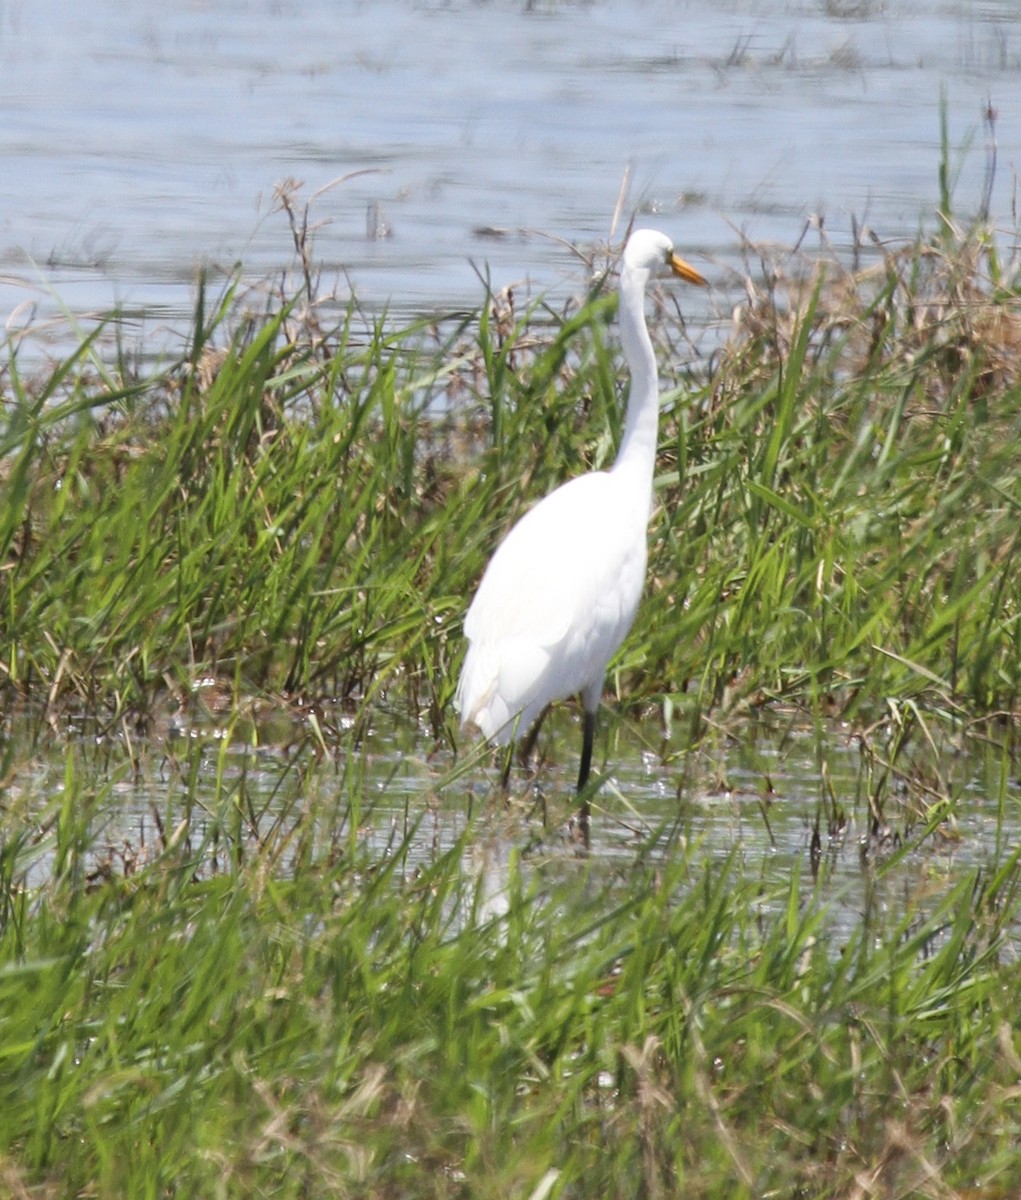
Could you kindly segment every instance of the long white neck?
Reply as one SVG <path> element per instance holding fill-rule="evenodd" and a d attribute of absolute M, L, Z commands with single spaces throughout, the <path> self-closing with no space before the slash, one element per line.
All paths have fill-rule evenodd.
<path fill-rule="evenodd" d="M 613 473 L 626 473 L 648 483 L 650 504 L 658 434 L 659 396 L 657 363 L 644 317 L 644 299 L 648 272 L 625 270 L 621 274 L 618 321 L 621 341 L 631 378 L 624 433 L 619 452 L 613 467 Z"/>

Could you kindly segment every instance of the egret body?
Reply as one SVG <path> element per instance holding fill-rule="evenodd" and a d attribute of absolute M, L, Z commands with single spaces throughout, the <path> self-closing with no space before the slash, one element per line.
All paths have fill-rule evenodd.
<path fill-rule="evenodd" d="M 468 646 L 455 698 L 463 725 L 475 725 L 489 741 L 499 746 L 528 735 L 551 703 L 579 693 L 583 704 L 583 743 L 577 790 L 584 789 L 590 770 L 596 717 L 607 665 L 632 625 L 644 583 L 657 442 L 659 398 L 657 365 L 644 314 L 645 290 L 650 277 L 671 272 L 691 283 L 705 284 L 704 277 L 675 254 L 670 239 L 661 233 L 641 229 L 630 235 L 623 254 L 619 290 L 619 334 L 631 377 L 623 440 L 612 468 L 573 478 L 546 496 L 517 522 L 494 553 L 466 615 L 464 627 Z"/>

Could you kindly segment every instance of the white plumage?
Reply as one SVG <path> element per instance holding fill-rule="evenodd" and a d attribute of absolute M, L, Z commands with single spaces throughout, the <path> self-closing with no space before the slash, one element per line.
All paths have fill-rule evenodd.
<path fill-rule="evenodd" d="M 621 269 L 619 318 L 621 342 L 632 377 L 624 432 L 613 468 L 576 477 L 550 493 L 520 519 L 494 553 L 466 616 L 464 630 L 469 643 L 454 701 L 464 725 L 474 725 L 497 746 L 527 735 L 550 703 L 580 693 L 585 715 L 579 791 L 585 786 L 590 766 L 595 720 L 607 665 L 632 625 L 644 583 L 658 423 L 658 372 L 644 316 L 644 294 L 650 276 L 671 271 L 690 282 L 704 284 L 703 277 L 675 254 L 669 238 L 655 231 L 637 230 L 626 243 Z"/>

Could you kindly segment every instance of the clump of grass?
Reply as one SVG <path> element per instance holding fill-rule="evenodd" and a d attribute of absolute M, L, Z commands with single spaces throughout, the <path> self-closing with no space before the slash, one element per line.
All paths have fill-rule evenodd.
<path fill-rule="evenodd" d="M 207 320 L 203 297 L 186 358 L 138 381 L 109 370 L 99 379 L 90 371 L 86 344 L 35 391 L 22 382 L 13 353 L 7 369 L 6 423 L 0 446 L 7 500 L 0 522 L 4 686 L 27 696 L 120 716 L 147 717 L 166 690 L 185 703 L 199 682 L 212 677 L 238 697 L 260 693 L 361 703 L 397 692 L 442 727 L 452 673 L 450 635 L 494 524 L 491 514 L 513 506 L 513 489 L 540 487 L 562 470 L 568 448 L 550 440 L 552 462 L 532 453 L 536 407 L 553 402 L 545 418 L 552 432 L 582 396 L 583 381 L 562 388 L 577 341 L 606 313 L 599 304 L 537 338 L 537 314 L 518 319 L 507 337 L 482 320 L 469 336 L 463 320 L 439 335 L 426 321 L 395 332 L 381 319 L 366 327 L 353 306 L 330 337 L 295 338 L 289 304 L 229 328 L 233 294 L 228 291 Z M 469 465 L 456 447 L 476 440 L 476 405 L 482 395 L 499 440 Z"/>
<path fill-rule="evenodd" d="M 1018 673 L 1017 474 L 1013 451 L 1019 430 L 1017 266 L 1005 270 L 985 237 L 977 234 L 883 253 L 877 265 L 854 274 L 829 255 L 806 276 L 785 277 L 778 264 L 765 264 L 766 290 L 752 288 L 735 337 L 723 349 L 708 384 L 694 397 L 680 398 L 670 414 L 660 486 L 665 514 L 653 547 L 655 594 L 640 615 L 636 659 L 657 677 L 661 689 L 702 714 L 775 697 L 798 700 L 810 711 L 872 717 L 892 698 L 960 719 L 1016 710 Z"/>

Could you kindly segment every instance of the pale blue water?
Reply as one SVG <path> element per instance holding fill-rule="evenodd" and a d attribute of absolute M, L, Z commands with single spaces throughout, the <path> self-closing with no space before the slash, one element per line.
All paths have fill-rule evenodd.
<path fill-rule="evenodd" d="M 278 183 L 302 179 L 304 198 L 341 176 L 353 176 L 315 199 L 316 251 L 328 286 L 400 312 L 477 303 L 482 293 L 475 265 L 495 282 L 563 293 L 576 288 L 584 272 L 566 244 L 592 245 L 622 231 L 613 219 L 623 177 L 631 171 L 622 220 L 640 205 L 644 220 L 666 228 L 713 280 L 722 310 L 741 258 L 741 236 L 791 245 L 809 216 L 821 213 L 837 246 L 849 241 L 852 214 L 885 239 L 909 236 L 934 217 L 941 94 L 946 94 L 962 212 L 978 204 L 985 168 L 983 108 L 996 107 L 999 160 L 992 205 L 993 218 L 1010 228 L 1021 137 L 1021 6 L 1013 0 L 842 0 L 537 3 L 297 0 L 194 0 L 160 7 L 144 0 L 100 0 L 74 7 L 51 0 L 4 0 L 0 10 L 0 316 L 16 325 L 66 307 L 76 314 L 121 305 L 146 316 L 149 334 L 187 321 L 199 265 L 224 273 L 240 260 L 250 281 L 275 275 L 293 260 L 290 233 L 272 198 Z"/>

